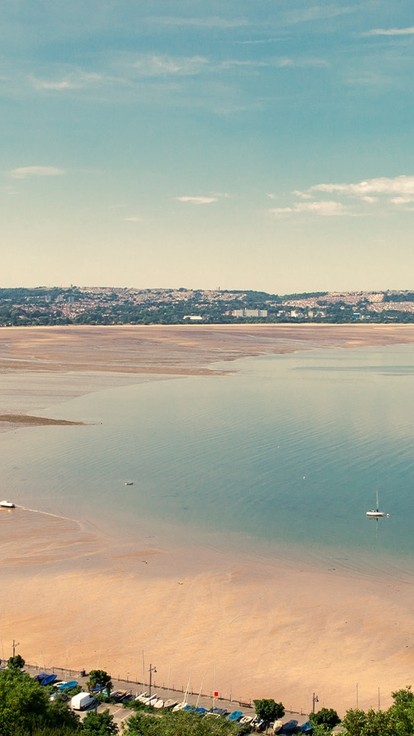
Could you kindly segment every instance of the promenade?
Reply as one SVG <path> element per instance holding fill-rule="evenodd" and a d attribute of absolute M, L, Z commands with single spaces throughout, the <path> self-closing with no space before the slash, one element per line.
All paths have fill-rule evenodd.
<path fill-rule="evenodd" d="M 173 699 L 181 703 L 184 699 L 191 705 L 209 708 L 216 707 L 223 708 L 229 712 L 240 709 L 244 715 L 255 715 L 254 703 L 249 703 L 223 697 L 215 697 L 211 694 L 197 693 L 191 690 L 187 691 L 181 688 L 169 688 L 157 683 L 156 678 L 151 685 L 151 694 L 157 694 L 162 700 Z M 42 667 L 26 664 L 24 670 L 33 677 L 40 672 L 52 673 L 56 674 L 58 679 L 64 681 L 76 680 L 81 688 L 87 691 L 88 673 L 83 677 L 79 671 L 53 667 Z M 149 683 L 115 678 L 111 678 L 113 685 L 113 691 L 118 690 L 130 692 L 134 698 L 144 691 L 149 692 Z M 99 704 L 98 712 L 109 710 L 118 726 L 129 718 L 135 712 L 127 706 L 129 704 Z M 301 723 L 307 720 L 309 713 L 286 710 L 284 720 L 294 719 Z"/>

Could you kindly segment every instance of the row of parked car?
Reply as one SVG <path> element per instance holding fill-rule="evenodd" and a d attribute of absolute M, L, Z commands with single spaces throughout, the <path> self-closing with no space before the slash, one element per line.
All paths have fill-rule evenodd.
<path fill-rule="evenodd" d="M 257 716 L 246 715 L 240 710 L 229 711 L 223 708 L 215 707 L 208 709 L 204 707 L 191 705 L 184 700 L 180 702 L 172 699 L 163 700 L 156 694 L 150 695 L 145 691 L 136 696 L 135 700 L 153 708 L 158 709 L 171 710 L 172 712 L 183 711 L 203 715 L 206 717 L 223 717 L 232 722 L 236 722 L 242 725 L 250 725 L 252 729 L 259 732 L 264 731 L 268 725 L 265 721 Z M 285 722 L 278 720 L 271 725 L 274 734 L 307 734 L 310 736 L 313 732 L 313 725 L 308 721 L 300 725 L 297 720 L 292 720 Z"/>
<path fill-rule="evenodd" d="M 245 714 L 240 710 L 229 711 L 223 708 L 215 707 L 208 709 L 202 706 L 191 705 L 184 700 L 180 702 L 173 699 L 162 699 L 156 694 L 150 694 L 146 690 L 136 696 L 135 700 L 155 709 L 171 710 L 173 712 L 183 711 L 202 715 L 206 717 L 226 718 L 228 721 L 250 726 L 254 731 L 263 732 L 268 726 L 272 728 L 273 733 L 290 736 L 292 734 L 306 734 L 311 736 L 313 732 L 313 727 L 310 720 L 300 725 L 298 721 L 293 719 L 286 722 L 279 720 L 270 725 L 258 717 Z M 94 707 L 98 704 L 95 696 L 106 691 L 105 686 L 97 685 L 91 693 L 83 691 L 75 694 L 70 700 L 70 707 L 74 710 L 86 710 Z M 56 674 L 40 673 L 35 677 L 41 685 L 53 685 L 57 691 L 49 697 L 53 699 L 78 686 L 78 682 L 74 680 L 67 682 L 58 681 Z M 121 703 L 132 699 L 132 691 L 115 690 L 110 693 L 111 700 Z"/>

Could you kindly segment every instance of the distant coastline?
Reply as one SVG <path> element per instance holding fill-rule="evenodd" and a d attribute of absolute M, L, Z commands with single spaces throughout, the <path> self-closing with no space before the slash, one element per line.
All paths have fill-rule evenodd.
<path fill-rule="evenodd" d="M 180 288 L 142 289 L 118 287 L 72 287 L 0 288 L 0 326 L 91 325 L 151 325 L 210 324 L 356 324 L 394 324 L 414 322 L 414 292 L 406 290 L 341 292 L 335 291 L 306 292 L 282 295 L 250 290 L 205 290 Z"/>

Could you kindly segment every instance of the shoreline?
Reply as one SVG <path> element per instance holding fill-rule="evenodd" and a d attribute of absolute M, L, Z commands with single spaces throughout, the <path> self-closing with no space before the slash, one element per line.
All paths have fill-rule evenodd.
<path fill-rule="evenodd" d="M 146 661 L 155 662 L 165 682 L 192 680 L 193 688 L 216 689 L 245 701 L 255 697 L 276 697 L 290 710 L 305 710 L 314 691 L 319 695 L 320 706 L 332 707 L 342 714 L 355 705 L 355 683 L 359 684 L 359 707 L 376 707 L 378 686 L 385 704 L 391 701 L 391 692 L 410 683 L 414 656 L 414 642 L 411 630 L 413 582 L 384 575 L 376 579 L 324 569 L 287 558 L 255 557 L 207 545 L 182 547 L 179 540 L 172 545 L 160 526 L 156 541 L 143 529 L 135 541 L 115 539 L 88 524 L 19 508 L 12 510 L 0 510 L 3 596 L 1 606 L 3 658 L 7 658 L 6 643 L 18 637 L 21 655 L 33 663 L 55 662 L 72 669 L 102 668 L 125 677 L 137 673 L 137 662 L 144 651 Z M 186 325 L 184 355 L 178 356 L 180 335 L 167 329 L 165 339 L 144 348 L 140 341 L 132 351 L 129 328 L 126 342 L 110 328 L 111 345 L 105 344 L 103 356 L 109 357 L 109 371 L 92 372 L 94 351 L 106 332 L 93 331 L 93 339 L 85 341 L 89 329 L 83 330 L 75 359 L 70 345 L 50 344 L 46 348 L 51 371 L 33 370 L 34 384 L 27 383 L 27 370 L 5 371 L 0 359 L 0 380 L 8 381 L 8 415 L 15 400 L 22 413 L 43 402 L 44 411 L 53 404 L 93 390 L 145 380 L 163 380 L 159 370 L 168 365 L 173 337 L 174 366 L 185 362 L 187 350 L 192 350 L 191 368 L 202 369 L 212 363 L 238 359 L 243 348 L 247 355 L 279 353 L 284 345 L 274 345 L 275 332 L 262 343 L 251 325 L 244 325 L 233 342 L 225 329 L 227 344 L 221 353 L 215 328 L 207 349 Z M 364 335 L 364 343 L 379 345 L 414 342 L 414 330 L 388 328 Z M 343 345 L 330 345 L 337 338 L 331 333 L 305 343 L 307 347 L 354 347 L 362 326 L 351 330 L 344 324 Z M 27 334 L 19 349 L 39 357 L 44 348 L 44 328 L 33 328 L 41 339 L 32 345 Z M 293 336 L 290 349 L 304 349 L 295 329 L 288 326 Z M 114 363 L 121 358 L 132 372 L 113 372 Z M 143 375 L 141 364 L 155 365 L 156 373 Z M 73 368 L 79 364 L 90 366 L 87 374 Z M 81 346 L 88 360 L 78 360 Z M 9 337 L 9 352 L 14 350 Z"/>
<path fill-rule="evenodd" d="M 153 547 L 142 539 L 135 544 L 105 538 L 97 531 L 69 519 L 18 509 L 0 514 L 3 539 L 1 560 L 3 588 L 9 592 L 2 602 L 2 658 L 6 658 L 5 643 L 18 636 L 21 653 L 27 661 L 41 666 L 54 663 L 69 670 L 100 668 L 128 680 L 137 675 L 141 658 L 155 663 L 163 683 L 190 683 L 196 692 L 202 682 L 204 693 L 217 688 L 221 694 L 246 702 L 260 696 L 281 699 L 287 709 L 305 712 L 313 692 L 318 692 L 321 707 L 334 707 L 341 715 L 355 704 L 355 683 L 358 683 L 360 708 L 375 706 L 379 686 L 384 706 L 391 701 L 391 692 L 410 683 L 413 659 L 412 622 L 413 583 L 362 577 L 269 557 L 253 560 L 249 555 L 204 547 Z M 18 554 L 14 550 L 17 534 L 20 540 Z"/>

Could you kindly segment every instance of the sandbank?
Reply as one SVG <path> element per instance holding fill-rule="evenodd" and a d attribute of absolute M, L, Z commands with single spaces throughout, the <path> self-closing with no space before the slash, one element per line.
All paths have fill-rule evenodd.
<path fill-rule="evenodd" d="M 383 707 L 389 706 L 391 691 L 411 683 L 414 658 L 412 630 L 413 586 L 412 578 L 368 577 L 297 562 L 289 558 L 255 558 L 210 546 L 153 545 L 144 534 L 134 542 L 112 538 L 82 521 L 20 508 L 0 511 L 0 527 L 2 657 L 9 656 L 12 639 L 19 640 L 21 654 L 32 664 L 78 668 L 103 667 L 116 676 L 142 680 L 150 661 L 158 667 L 156 682 L 184 687 L 190 678 L 192 688 L 210 692 L 213 688 L 244 701 L 257 697 L 274 697 L 290 709 L 310 711 L 313 691 L 318 693 L 320 706 L 334 707 L 341 713 L 357 704 L 362 707 L 377 706 L 379 691 Z M 49 406 L 64 397 L 98 389 L 104 382 L 111 385 L 163 375 L 214 371 L 214 363 L 254 355 L 322 347 L 349 347 L 414 342 L 414 326 L 257 326 L 232 327 L 4 328 L 0 333 L 0 377 L 8 388 L 4 413 L 25 413 L 40 400 L 29 391 L 40 388 L 45 417 Z M 22 398 L 21 389 L 26 386 L 29 392 Z"/>
<path fill-rule="evenodd" d="M 249 325 L 245 324 L 236 326 L 225 325 L 145 326 L 89 326 L 0 328 L 0 371 L 18 371 L 73 372 L 98 371 L 118 373 L 190 375 L 213 372 L 213 363 L 236 360 L 241 357 L 283 353 L 319 347 L 337 347 L 344 348 L 409 343 L 414 341 L 414 325 L 301 325 L 273 324 Z"/>
<path fill-rule="evenodd" d="M 55 419 L 23 414 L 0 414 L 0 424 L 5 423 L 14 425 L 37 426 L 66 426 L 64 425 L 79 426 L 85 423 L 79 422 L 61 419 Z"/>

